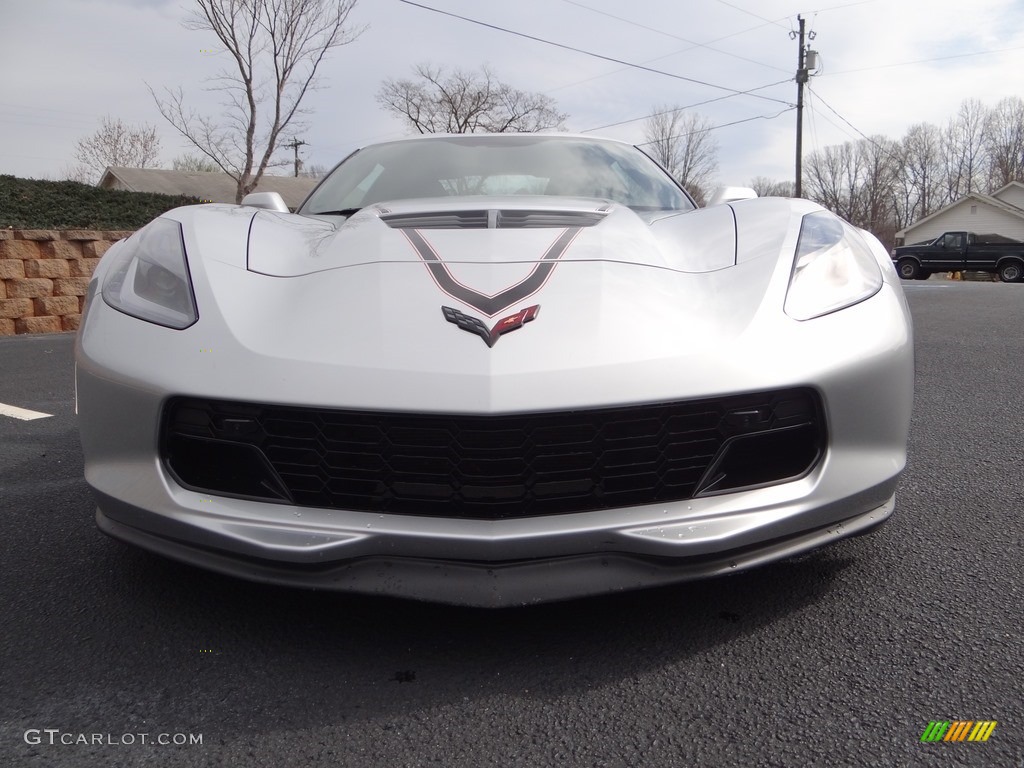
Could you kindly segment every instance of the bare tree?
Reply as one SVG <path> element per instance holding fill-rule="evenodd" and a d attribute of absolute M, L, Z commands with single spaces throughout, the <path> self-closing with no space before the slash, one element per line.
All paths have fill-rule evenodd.
<path fill-rule="evenodd" d="M 153 168 L 159 166 L 160 143 L 155 127 L 147 125 L 130 126 L 108 115 L 102 119 L 100 128 L 92 135 L 78 140 L 74 155 L 79 165 L 67 169 L 67 177 L 82 181 L 95 180 L 109 167 Z"/>
<path fill-rule="evenodd" d="M 897 230 L 895 223 L 895 202 L 901 155 L 897 143 L 887 137 L 876 135 L 857 142 L 860 171 L 858 218 L 855 224 L 871 232 L 882 242 L 892 242 Z"/>
<path fill-rule="evenodd" d="M 910 127 L 902 140 L 903 160 L 903 182 L 907 198 L 910 202 L 909 221 L 924 217 L 937 210 L 948 202 L 947 193 L 943 183 L 941 132 L 936 126 L 928 123 L 918 123 Z"/>
<path fill-rule="evenodd" d="M 688 112 L 679 107 L 657 106 L 645 123 L 644 131 L 646 141 L 641 145 L 676 178 L 679 182 L 700 204 L 704 203 L 714 175 L 718 168 L 717 153 L 718 147 L 717 142 L 710 132 L 711 128 L 709 121 L 698 113 Z"/>
<path fill-rule="evenodd" d="M 376 99 L 384 110 L 397 116 L 418 133 L 470 133 L 533 132 L 563 128 L 567 115 L 558 111 L 555 101 L 544 94 L 523 91 L 499 80 L 488 66 L 482 66 L 479 71 L 453 70 L 449 72 L 441 67 L 421 64 L 416 66 L 414 79 L 385 80 L 378 90 Z"/>
<path fill-rule="evenodd" d="M 299 176 L 309 178 L 321 178 L 329 174 L 330 168 L 321 164 L 314 163 L 307 166 L 304 164 L 300 166 Z"/>
<path fill-rule="evenodd" d="M 757 176 L 751 180 L 749 186 L 757 193 L 759 197 L 794 197 L 795 186 L 792 181 L 780 181 L 764 176 Z"/>
<path fill-rule="evenodd" d="M 1008 97 L 1001 100 L 991 111 L 986 125 L 988 153 L 990 162 L 989 183 L 991 190 L 999 189 L 1012 181 L 1024 179 L 1024 101 L 1019 97 Z"/>
<path fill-rule="evenodd" d="M 346 21 L 357 0 L 195 0 L 198 8 L 184 24 L 190 29 L 214 32 L 234 65 L 212 80 L 225 96 L 225 116 L 218 118 L 201 115 L 185 106 L 183 89 L 165 89 L 163 100 L 150 88 L 161 114 L 191 143 L 237 182 L 236 203 L 254 189 L 272 162 L 272 157 L 287 128 L 298 126 L 293 122 L 300 113 L 300 105 L 307 92 L 315 87 L 316 71 L 329 50 L 354 41 L 363 30 L 346 27 Z"/>
<path fill-rule="evenodd" d="M 909 226 L 916 219 L 917 195 L 909 176 L 905 171 L 906 161 L 906 148 L 900 141 L 897 145 L 897 164 L 898 170 L 893 191 L 893 211 L 896 226 L 898 230 Z"/>
<path fill-rule="evenodd" d="M 987 127 L 989 110 L 978 99 L 967 99 L 962 102 L 956 115 L 950 118 L 942 137 L 942 146 L 945 169 L 945 187 L 947 200 L 952 201 L 971 193 L 981 191 L 985 182 Z"/>
<path fill-rule="evenodd" d="M 806 156 L 804 164 L 804 189 L 809 197 L 857 225 L 874 233 L 882 242 L 890 242 L 897 231 L 969 193 L 983 190 L 986 180 L 992 189 L 1024 176 L 1024 99 L 1010 96 L 990 111 L 978 100 L 965 100 L 944 130 L 926 122 L 913 125 L 899 142 L 882 136 L 825 147 Z M 760 194 L 775 194 L 771 180 L 759 176 L 751 182 Z"/>
<path fill-rule="evenodd" d="M 194 154 L 185 154 L 174 158 L 172 161 L 172 169 L 179 171 L 204 172 L 221 172 L 221 168 L 209 158 Z"/>
<path fill-rule="evenodd" d="M 894 224 L 894 202 L 896 194 L 896 183 L 902 156 L 896 143 L 882 136 L 876 136 L 858 141 L 825 147 L 810 154 L 804 162 L 804 185 L 806 196 L 858 226 L 870 231 L 881 239 L 889 240 L 896 230 Z"/>
<path fill-rule="evenodd" d="M 804 159 L 803 168 L 804 175 L 803 184 L 805 196 L 840 216 L 852 222 L 857 216 L 859 177 L 859 156 L 853 142 L 847 142 L 841 145 L 827 146 L 811 153 Z"/>
<path fill-rule="evenodd" d="M 81 164 L 76 164 L 66 163 L 59 175 L 61 180 L 73 181 L 89 185 L 95 183 L 95 174 L 89 169 Z"/>

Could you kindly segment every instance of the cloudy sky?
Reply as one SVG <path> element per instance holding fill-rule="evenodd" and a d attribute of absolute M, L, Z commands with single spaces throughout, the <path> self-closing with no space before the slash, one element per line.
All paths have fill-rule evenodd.
<path fill-rule="evenodd" d="M 488 63 L 499 78 L 519 88 L 549 94 L 569 116 L 568 129 L 642 143 L 643 119 L 655 105 L 694 105 L 716 127 L 721 183 L 746 184 L 756 175 L 792 179 L 794 156 L 797 42 L 790 38 L 802 13 L 823 67 L 811 81 L 805 114 L 804 151 L 877 133 L 898 138 L 916 121 L 944 124 L 965 98 L 977 98 L 991 107 L 1003 97 L 1024 95 L 1024 2 L 1020 0 L 593 0 L 404 0 L 359 0 L 349 21 L 366 29 L 356 42 L 333 51 L 321 68 L 320 89 L 308 97 L 303 162 L 330 166 L 357 146 L 406 135 L 404 126 L 379 108 L 374 95 L 383 79 L 406 77 L 418 62 L 471 69 Z M 159 114 L 146 87 L 183 87 L 188 103 L 213 115 L 219 110 L 217 95 L 204 90 L 205 80 L 229 64 L 211 33 L 187 30 L 181 23 L 193 6 L 186 0 L 0 0 L 0 167 L 1 174 L 58 179 L 73 160 L 75 141 L 96 131 L 103 115 L 158 127 L 165 165 L 189 148 Z M 487 27 L 439 11 L 492 25 Z"/>

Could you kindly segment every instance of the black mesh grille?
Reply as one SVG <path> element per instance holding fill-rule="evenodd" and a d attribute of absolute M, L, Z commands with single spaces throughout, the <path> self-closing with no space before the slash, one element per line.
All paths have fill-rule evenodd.
<path fill-rule="evenodd" d="M 490 416 L 432 415 L 314 409 L 178 398 L 167 403 L 162 442 L 164 460 L 183 485 L 216 494 L 257 497 L 305 506 L 433 516 L 492 519 L 543 515 L 684 500 L 704 490 L 715 493 L 785 480 L 807 472 L 817 462 L 825 441 L 818 397 L 810 390 L 799 389 L 711 400 L 566 412 Z"/>

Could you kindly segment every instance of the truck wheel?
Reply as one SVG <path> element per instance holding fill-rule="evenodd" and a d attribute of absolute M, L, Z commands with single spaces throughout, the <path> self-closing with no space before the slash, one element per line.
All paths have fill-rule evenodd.
<path fill-rule="evenodd" d="M 900 277 L 905 280 L 912 280 L 918 277 L 920 270 L 918 263 L 914 259 L 908 258 L 900 260 L 897 264 L 897 270 Z"/>
<path fill-rule="evenodd" d="M 999 277 L 1002 282 L 1012 283 L 1013 282 L 1019 282 L 1024 274 L 1024 268 L 1019 261 L 1011 260 L 1000 264 L 998 271 Z"/>

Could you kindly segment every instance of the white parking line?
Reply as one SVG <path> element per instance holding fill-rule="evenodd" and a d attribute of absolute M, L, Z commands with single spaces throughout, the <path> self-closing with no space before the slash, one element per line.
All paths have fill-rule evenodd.
<path fill-rule="evenodd" d="M 22 420 L 31 420 L 51 417 L 53 414 L 49 414 L 0 403 L 0 416 L 6 416 Z"/>

